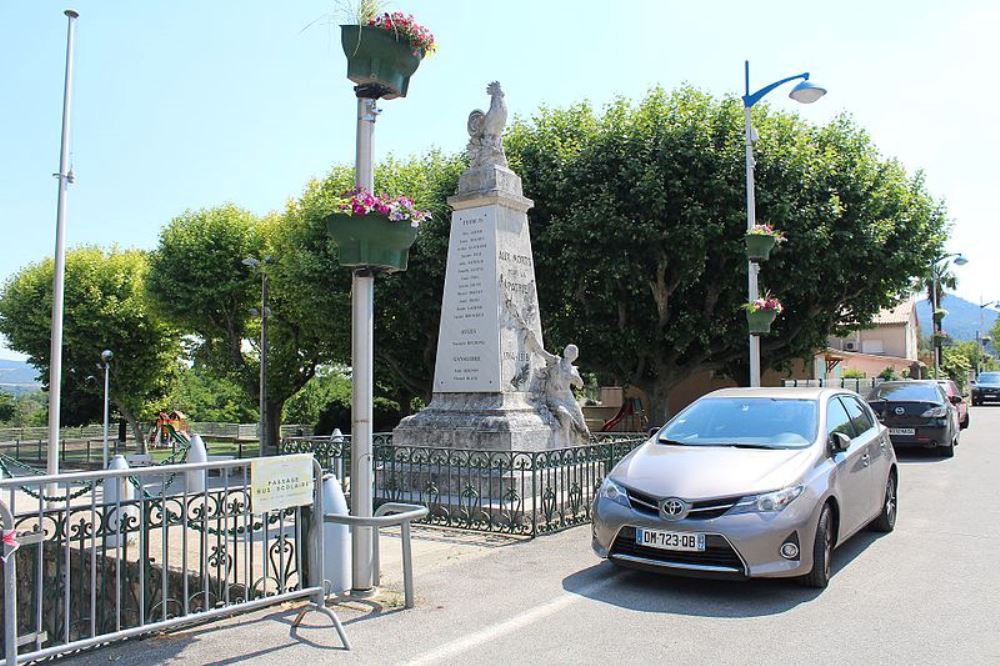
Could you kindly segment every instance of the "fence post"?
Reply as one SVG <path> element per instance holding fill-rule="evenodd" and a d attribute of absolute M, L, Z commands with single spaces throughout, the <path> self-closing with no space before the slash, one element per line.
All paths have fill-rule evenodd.
<path fill-rule="evenodd" d="M 6 552 L 9 547 L 5 543 L 1 546 L 7 559 L 3 564 L 4 590 L 4 619 L 5 664 L 16 664 L 18 643 L 17 638 L 18 627 L 16 598 L 17 594 L 16 577 L 16 554 Z M 14 518 L 6 504 L 0 501 L 0 519 L 4 532 L 15 529 Z"/>
<path fill-rule="evenodd" d="M 36 460 L 42 460 L 42 441 L 40 438 L 38 441 L 37 451 L 37 455 Z"/>
<path fill-rule="evenodd" d="M 533 452 L 531 455 L 532 459 L 531 469 L 532 501 L 532 517 L 531 536 L 533 537 L 537 536 L 537 499 L 537 485 L 536 483 L 538 471 L 537 466 L 537 452 Z"/>

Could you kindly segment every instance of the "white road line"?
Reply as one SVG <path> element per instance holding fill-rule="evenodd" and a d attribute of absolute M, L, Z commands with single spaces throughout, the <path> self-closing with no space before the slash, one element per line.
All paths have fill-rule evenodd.
<path fill-rule="evenodd" d="M 467 651 L 481 644 L 525 627 L 546 616 L 551 615 L 615 582 L 619 574 L 614 573 L 573 593 L 565 593 L 543 604 L 509 619 L 486 627 L 479 631 L 451 642 L 442 645 L 407 662 L 408 666 L 423 666 L 429 664 L 434 664 Z"/>

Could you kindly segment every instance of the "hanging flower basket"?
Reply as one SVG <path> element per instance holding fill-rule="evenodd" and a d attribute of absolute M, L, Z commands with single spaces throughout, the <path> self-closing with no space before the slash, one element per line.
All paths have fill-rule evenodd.
<path fill-rule="evenodd" d="M 347 78 L 359 86 L 371 86 L 379 89 L 381 98 L 389 99 L 406 96 L 410 77 L 414 74 L 423 58 L 432 53 L 436 48 L 433 36 L 427 29 L 414 22 L 412 16 L 396 12 L 381 15 L 369 21 L 368 25 L 342 25 L 342 46 L 348 61 Z"/>
<path fill-rule="evenodd" d="M 408 252 L 415 240 L 420 222 L 431 218 L 430 213 L 414 209 L 412 200 L 403 196 L 391 198 L 386 195 L 377 196 L 360 189 L 346 193 L 338 207 L 340 211 L 327 216 L 325 220 L 328 232 L 338 246 L 340 265 L 350 267 L 368 267 L 381 269 L 391 272 L 406 270 L 408 263 Z"/>
<path fill-rule="evenodd" d="M 783 308 L 779 300 L 773 297 L 768 294 L 749 303 L 743 306 L 746 312 L 749 330 L 752 335 L 770 334 L 771 326 L 778 314 L 782 312 Z"/>
<path fill-rule="evenodd" d="M 784 242 L 785 238 L 781 233 L 776 231 L 768 225 L 764 224 L 757 224 L 745 235 L 746 245 L 746 253 L 750 261 L 757 262 L 768 261 L 771 250 L 780 242 Z"/>

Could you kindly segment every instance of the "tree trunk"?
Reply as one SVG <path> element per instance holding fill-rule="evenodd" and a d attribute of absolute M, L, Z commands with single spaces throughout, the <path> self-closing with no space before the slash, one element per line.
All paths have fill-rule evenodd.
<path fill-rule="evenodd" d="M 133 432 L 136 442 L 136 454 L 143 455 L 147 453 L 145 435 L 135 414 L 127 407 L 117 402 L 116 405 L 121 413 L 128 422 Z"/>
<path fill-rule="evenodd" d="M 278 453 L 280 441 L 280 430 L 282 422 L 282 414 L 285 401 L 273 402 L 269 400 L 266 406 L 267 431 L 266 440 L 269 445 L 263 452 L 263 455 L 274 455 Z"/>

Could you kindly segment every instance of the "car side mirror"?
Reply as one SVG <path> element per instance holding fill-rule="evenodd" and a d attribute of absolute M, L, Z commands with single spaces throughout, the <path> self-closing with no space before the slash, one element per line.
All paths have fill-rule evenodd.
<path fill-rule="evenodd" d="M 829 437 L 829 446 L 833 455 L 844 452 L 850 447 L 851 439 L 845 434 L 841 432 L 832 432 Z"/>
<path fill-rule="evenodd" d="M 949 400 L 953 404 L 959 404 L 963 402 L 963 398 L 960 396 L 956 395 L 954 396 L 950 396 Z"/>

